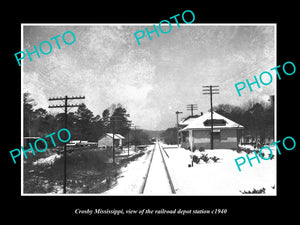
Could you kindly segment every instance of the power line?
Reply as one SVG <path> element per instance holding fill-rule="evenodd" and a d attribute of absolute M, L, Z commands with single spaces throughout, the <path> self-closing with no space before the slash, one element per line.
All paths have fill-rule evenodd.
<path fill-rule="evenodd" d="M 191 116 L 193 116 L 193 112 L 194 110 L 198 110 L 198 105 L 196 104 L 188 104 L 187 106 L 187 110 L 191 111 Z"/>
<path fill-rule="evenodd" d="M 203 93 L 201 94 L 205 95 L 209 94 L 210 96 L 211 113 L 211 149 L 214 149 L 213 140 L 213 112 L 212 95 L 215 94 L 219 94 L 219 86 L 215 86 L 209 85 L 211 86 L 203 86 L 203 91 L 202 89 Z"/>
<path fill-rule="evenodd" d="M 62 105 L 49 105 L 48 108 L 64 108 L 65 126 L 66 130 L 67 128 L 67 113 L 68 113 L 67 109 L 70 107 L 78 107 L 81 105 L 77 104 L 68 105 L 68 100 L 77 99 L 85 99 L 85 97 L 83 96 L 74 96 L 68 97 L 67 95 L 64 97 L 54 97 L 47 99 L 50 101 L 64 100 L 64 104 Z M 67 165 L 66 157 L 67 159 L 67 143 L 65 143 L 64 146 L 64 172 L 63 189 L 63 193 L 66 193 L 67 171 L 66 163 Z"/>

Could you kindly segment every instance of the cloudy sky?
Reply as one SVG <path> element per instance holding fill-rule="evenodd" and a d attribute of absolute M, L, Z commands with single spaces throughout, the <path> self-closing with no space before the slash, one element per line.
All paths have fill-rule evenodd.
<path fill-rule="evenodd" d="M 262 71 L 266 71 L 275 66 L 275 27 L 271 25 L 258 26 L 254 25 L 227 25 L 199 24 L 181 25 L 179 29 L 176 24 L 172 24 L 172 30 L 167 34 L 160 33 L 160 38 L 153 32 L 151 41 L 147 36 L 140 40 L 141 45 L 137 44 L 134 33 L 139 30 L 152 29 L 153 24 L 139 25 L 58 25 L 23 25 L 23 52 L 27 48 L 30 52 L 34 51 L 34 45 L 38 46 L 43 41 L 50 41 L 53 47 L 52 52 L 48 55 L 40 54 L 40 59 L 34 54 L 31 63 L 27 56 L 22 62 L 23 91 L 29 91 L 37 103 L 36 108 L 42 107 L 53 113 L 56 109 L 48 109 L 49 97 L 72 95 L 84 95 L 87 99 L 76 102 L 84 102 L 95 115 L 100 114 L 113 103 L 121 103 L 130 114 L 130 119 L 137 125 L 145 129 L 164 129 L 174 126 L 176 118 L 175 111 L 183 111 L 182 118 L 189 114 L 186 109 L 187 104 L 198 104 L 198 112 L 205 112 L 210 108 L 209 95 L 202 95 L 202 85 L 220 85 L 220 95 L 214 95 L 214 105 L 221 104 L 227 104 L 242 105 L 250 99 L 266 100 L 270 94 L 274 94 L 276 78 L 269 86 L 262 86 L 259 90 L 255 85 L 253 93 L 247 89 L 243 90 L 240 98 L 236 92 L 234 84 L 245 80 L 254 81 L 253 75 L 259 76 Z M 58 40 L 62 49 L 58 49 L 55 40 L 50 40 L 53 36 L 61 35 L 67 31 L 72 31 L 76 37 L 76 41 L 71 45 L 66 45 L 59 36 Z M 66 35 L 67 41 L 72 41 L 72 35 Z M 47 44 L 43 44 L 43 50 L 47 52 Z"/>

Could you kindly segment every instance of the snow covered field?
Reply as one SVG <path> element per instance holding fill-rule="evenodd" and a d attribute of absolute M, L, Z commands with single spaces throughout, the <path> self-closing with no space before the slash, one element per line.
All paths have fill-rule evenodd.
<path fill-rule="evenodd" d="M 163 154 L 176 191 L 176 195 L 230 195 L 269 195 L 273 196 L 276 195 L 276 150 L 272 148 L 275 158 L 271 160 L 264 160 L 260 159 L 260 165 L 255 158 L 251 161 L 253 166 L 251 168 L 247 159 L 245 164 L 241 166 L 241 173 L 238 169 L 234 159 L 240 157 L 247 157 L 245 152 L 238 153 L 235 151 L 228 149 L 206 150 L 202 152 L 195 152 L 195 155 L 207 154 L 208 157 L 216 157 L 221 158 L 216 162 L 210 159 L 206 164 L 202 159 L 197 165 L 194 161 L 192 168 L 188 166 L 191 162 L 191 152 L 182 148 L 178 148 L 175 146 L 161 144 L 169 157 L 164 152 Z M 123 168 L 117 179 L 116 185 L 102 194 L 117 195 L 139 195 L 146 173 L 150 160 L 152 151 L 154 146 L 152 145 L 147 148 L 144 155 L 133 161 Z M 260 190 L 264 188 L 266 193 L 260 194 L 249 194 L 241 193 L 256 190 Z M 161 181 L 153 179 L 152 183 L 159 188 Z M 165 193 L 160 193 L 160 195 L 173 195 L 168 191 Z M 250 153 L 249 158 L 255 157 L 253 153 Z M 164 172 L 155 170 L 159 178 L 159 173 Z"/>
<path fill-rule="evenodd" d="M 145 154 L 137 159 L 137 160 L 130 162 L 127 166 L 122 168 L 121 171 L 120 175 L 118 176 L 116 185 L 114 186 L 109 190 L 103 193 L 103 194 L 114 195 L 136 195 L 140 193 L 143 182 L 147 171 L 152 151 L 155 145 L 151 145 L 147 147 L 147 150 L 145 150 Z"/>
<path fill-rule="evenodd" d="M 276 153 L 274 149 L 272 149 L 275 156 L 273 160 L 260 160 L 260 165 L 257 161 L 257 158 L 252 160 L 253 167 L 250 166 L 247 160 L 245 164 L 241 166 L 241 173 L 238 169 L 234 160 L 239 157 L 247 157 L 245 152 L 238 153 L 235 151 L 227 149 L 205 150 L 199 154 L 208 154 L 208 157 L 217 156 L 220 160 L 215 163 L 211 159 L 206 163 L 201 160 L 199 164 L 194 163 L 192 168 L 187 165 L 191 163 L 190 151 L 173 146 L 163 145 L 169 157 L 165 157 L 166 162 L 176 190 L 176 194 L 187 195 L 242 195 L 242 191 L 253 191 L 254 187 L 257 190 L 265 188 L 265 195 L 276 195 Z M 255 157 L 253 153 L 249 154 L 249 158 Z"/>

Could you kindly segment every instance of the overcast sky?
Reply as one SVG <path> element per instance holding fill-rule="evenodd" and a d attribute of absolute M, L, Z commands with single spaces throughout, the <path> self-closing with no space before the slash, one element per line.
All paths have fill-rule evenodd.
<path fill-rule="evenodd" d="M 53 49 L 49 55 L 40 54 L 40 58 L 33 54 L 31 63 L 28 58 L 22 60 L 23 68 L 23 90 L 31 93 L 37 104 L 36 108 L 42 107 L 53 113 L 57 109 L 48 109 L 49 97 L 72 95 L 84 95 L 87 99 L 75 102 L 84 102 L 95 115 L 102 115 L 103 110 L 114 104 L 121 103 L 127 110 L 132 121 L 141 128 L 159 130 L 174 126 L 176 121 L 175 111 L 179 110 L 184 112 L 181 117 L 187 116 L 186 104 L 198 104 L 198 110 L 194 113 L 207 112 L 210 106 L 209 95 L 202 95 L 202 85 L 220 85 L 220 95 L 214 95 L 214 105 L 223 104 L 241 105 L 250 99 L 267 100 L 268 95 L 275 94 L 275 80 L 268 86 L 262 86 L 259 90 L 255 85 L 253 93 L 246 89 L 241 92 L 242 96 L 238 96 L 234 84 L 247 79 L 254 81 L 253 75 L 259 76 L 262 71 L 266 71 L 275 66 L 275 27 L 271 25 L 258 26 L 224 25 L 202 24 L 181 25 L 179 29 L 176 24 L 172 24 L 172 30 L 167 34 L 160 33 L 160 38 L 154 32 L 150 41 L 147 36 L 140 40 L 141 45 L 137 44 L 133 33 L 146 27 L 151 31 L 151 24 L 145 25 L 102 25 L 42 26 L 24 25 L 24 39 L 23 52 L 27 47 L 30 52 L 34 51 L 33 45 L 39 46 L 42 41 L 51 41 Z M 77 38 L 73 45 L 65 45 L 61 38 L 57 38 L 62 49 L 57 48 L 54 40 L 48 40 L 57 35 L 61 35 L 67 31 L 72 31 Z M 72 40 L 71 35 L 66 35 L 66 39 Z M 47 52 L 47 43 L 42 48 Z"/>

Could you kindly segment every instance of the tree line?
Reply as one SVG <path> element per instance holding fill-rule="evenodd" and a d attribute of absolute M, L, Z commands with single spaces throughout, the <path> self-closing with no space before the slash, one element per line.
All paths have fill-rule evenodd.
<path fill-rule="evenodd" d="M 102 112 L 102 116 L 93 114 L 93 113 L 85 104 L 81 104 L 75 112 L 68 112 L 67 127 L 72 136 L 72 140 L 86 140 L 90 142 L 95 142 L 106 133 L 112 133 L 114 128 L 115 133 L 120 134 L 126 138 L 125 145 L 129 134 L 129 141 L 133 144 L 149 144 L 149 138 L 147 134 L 140 129 L 132 129 L 128 120 L 126 108 L 119 104 L 113 104 Z M 43 137 L 49 134 L 57 131 L 64 127 L 65 116 L 64 113 L 51 113 L 42 108 L 33 109 L 36 104 L 30 93 L 26 92 L 24 95 L 24 121 L 23 119 L 24 127 L 24 137 Z M 111 121 L 116 117 L 116 121 Z"/>
<path fill-rule="evenodd" d="M 259 141 L 260 144 L 267 143 L 269 139 L 274 139 L 274 103 L 269 104 L 263 101 L 257 102 L 253 100 L 250 100 L 242 106 L 235 106 L 228 104 L 220 104 L 212 109 L 216 112 L 239 124 L 243 125 L 244 129 L 240 132 L 243 137 L 251 137 L 255 142 Z"/>

